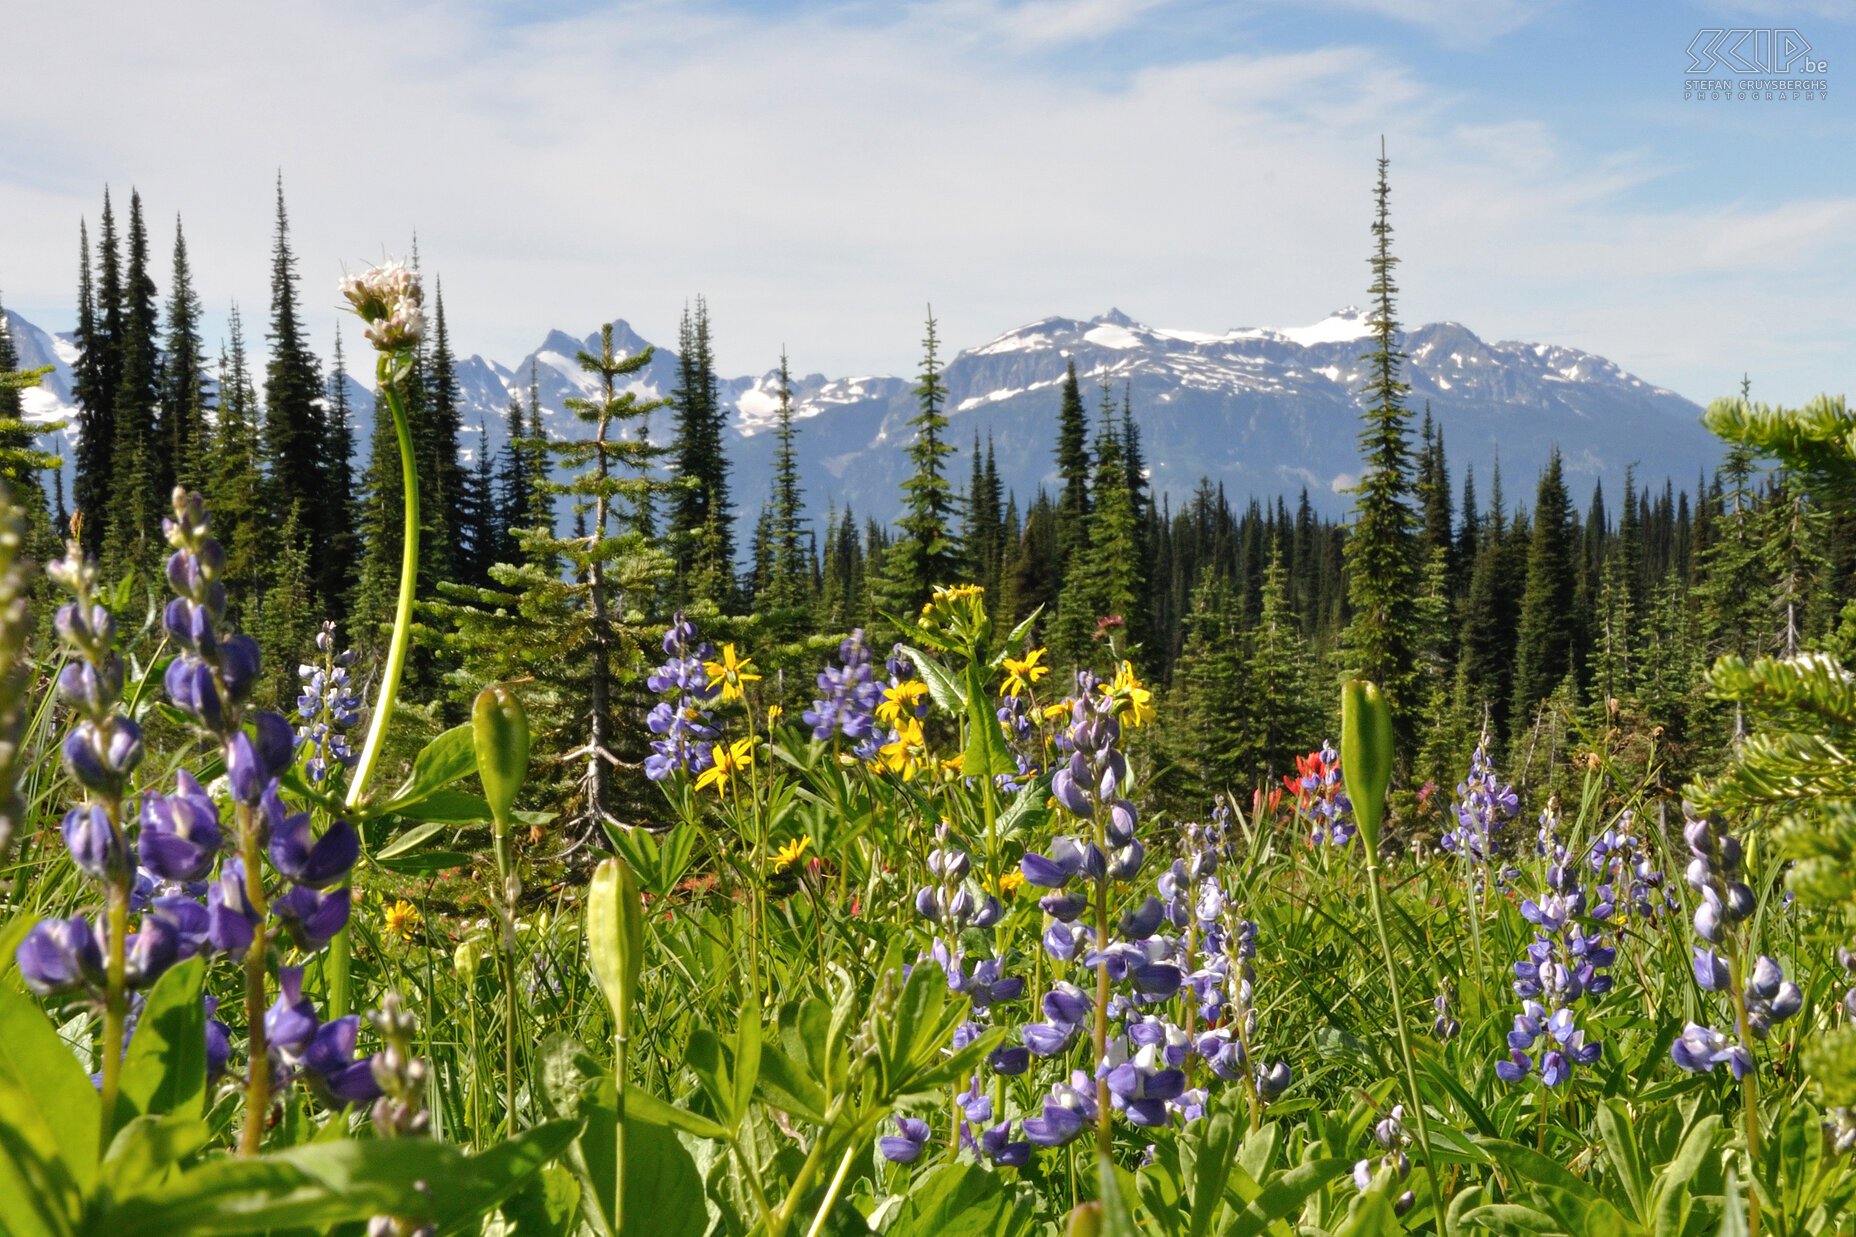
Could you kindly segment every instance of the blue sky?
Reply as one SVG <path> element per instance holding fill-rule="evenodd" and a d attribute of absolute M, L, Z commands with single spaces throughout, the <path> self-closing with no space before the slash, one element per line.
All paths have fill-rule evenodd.
<path fill-rule="evenodd" d="M 15 28 L 37 47 L 0 82 L 0 285 L 7 305 L 54 330 L 70 326 L 77 219 L 95 216 L 103 184 L 141 189 L 163 265 L 175 211 L 185 218 L 199 288 L 217 322 L 233 300 L 263 318 L 272 178 L 283 169 L 310 320 L 326 353 L 339 273 L 418 241 L 425 269 L 442 277 L 453 336 L 464 348 L 513 363 L 555 326 L 584 334 L 604 317 L 627 317 L 646 337 L 671 341 L 685 299 L 707 295 L 727 372 L 761 372 L 787 347 L 798 369 L 838 374 L 909 371 L 928 301 L 959 348 L 1050 313 L 1089 316 L 1114 306 L 1155 325 L 1199 329 L 1308 323 L 1363 297 L 1373 159 L 1387 139 L 1406 320 L 1456 319 L 1484 335 L 1577 345 L 1702 402 L 1751 373 L 1756 397 L 1789 402 L 1848 388 L 1856 342 L 1847 328 L 1856 256 L 1856 130 L 1844 92 L 1852 27 L 1843 4 L 1469 0 L 947 0 L 935 3 L 355 3 L 284 7 L 203 0 L 148 6 L 69 0 L 31 7 Z M 1702 27 L 1793 27 L 1828 64 L 1828 100 L 1684 103 L 1685 48 Z"/>

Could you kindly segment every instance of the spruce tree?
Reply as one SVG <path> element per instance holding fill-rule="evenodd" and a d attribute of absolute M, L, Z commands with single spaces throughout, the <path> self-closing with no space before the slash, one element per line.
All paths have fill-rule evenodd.
<path fill-rule="evenodd" d="M 498 453 L 495 482 L 495 500 L 497 508 L 497 526 L 501 532 L 493 562 L 512 563 L 517 561 L 517 531 L 529 523 L 532 512 L 530 469 L 530 451 L 527 444 L 524 408 L 520 397 L 512 394 L 505 415 L 505 440 Z"/>
<path fill-rule="evenodd" d="M 424 397 L 410 423 L 421 486 L 420 591 L 429 597 L 438 582 L 468 576 L 466 541 L 470 499 L 467 479 L 460 457 L 462 423 L 455 360 L 450 344 L 441 282 L 436 281 L 430 345 L 424 372 Z"/>
<path fill-rule="evenodd" d="M 229 314 L 227 343 L 219 359 L 218 408 L 204 484 L 215 533 L 226 549 L 225 581 L 234 612 L 256 600 L 265 583 L 268 568 L 279 550 L 274 510 L 266 500 L 260 463 L 257 398 L 249 368 L 239 309 L 234 303 Z"/>
<path fill-rule="evenodd" d="M 673 468 L 679 483 L 671 503 L 670 533 L 680 589 L 697 588 L 683 597 L 725 604 L 731 600 L 727 583 L 732 577 L 734 551 L 725 438 L 728 411 L 721 401 L 706 301 L 698 295 L 693 312 L 686 307 L 679 334 L 678 385 L 671 396 L 675 438 Z"/>
<path fill-rule="evenodd" d="M 114 401 L 115 433 L 111 464 L 112 487 L 107 504 L 103 559 L 107 572 L 142 571 L 150 567 L 161 546 L 159 522 L 173 484 L 171 467 L 164 472 L 164 455 L 157 430 L 157 402 L 160 373 L 156 288 L 149 270 L 149 244 L 138 191 L 132 191 L 122 286 L 117 383 Z"/>
<path fill-rule="evenodd" d="M 1183 804 L 1205 804 L 1214 794 L 1233 789 L 1243 756 L 1238 747 L 1245 741 L 1244 690 L 1239 634 L 1234 623 L 1235 601 L 1226 578 L 1216 570 L 1205 570 L 1193 588 L 1190 608 L 1184 618 L 1184 646 L 1173 672 L 1169 703 L 1177 716 L 1177 725 L 1161 731 L 1170 773 L 1162 773 L 1162 782 Z"/>
<path fill-rule="evenodd" d="M 1577 543 L 1571 501 L 1565 488 L 1559 451 L 1553 449 L 1537 489 L 1516 638 L 1512 717 L 1518 736 L 1533 726 L 1538 705 L 1575 675 L 1576 629 Z"/>
<path fill-rule="evenodd" d="M 1056 457 L 1060 487 L 1056 505 L 1058 556 L 1055 565 L 1055 579 L 1063 580 L 1072 558 L 1087 544 L 1090 507 L 1091 461 L 1088 446 L 1089 428 L 1073 358 L 1067 364 L 1059 409 Z"/>
<path fill-rule="evenodd" d="M 275 228 L 272 256 L 270 321 L 267 337 L 270 347 L 264 386 L 263 441 L 268 487 L 276 511 L 300 510 L 300 534 L 310 546 L 326 546 L 339 531 L 339 523 L 346 518 L 345 495 L 334 495 L 327 472 L 327 424 L 323 405 L 324 383 L 318 362 L 309 349 L 299 314 L 295 260 L 289 243 L 288 221 L 280 173 L 276 183 Z M 330 554 L 311 554 L 311 595 L 321 607 L 337 592 L 343 568 Z"/>
<path fill-rule="evenodd" d="M 323 469 L 331 490 L 326 508 L 335 530 L 317 551 L 335 560 L 336 568 L 328 578 L 334 591 L 321 599 L 324 613 L 339 621 L 346 616 L 347 605 L 359 575 L 360 535 L 360 500 L 354 466 L 355 434 L 342 336 L 339 327 L 335 338 L 332 367 L 326 381 L 324 404 L 326 413 Z"/>
<path fill-rule="evenodd" d="M 163 494 L 175 484 L 198 490 L 203 485 L 208 406 L 205 350 L 200 334 L 201 305 L 192 285 L 189 258 L 181 221 L 176 215 L 171 284 L 166 313 L 166 344 L 158 409 L 156 438 L 162 467 Z"/>
<path fill-rule="evenodd" d="M 779 373 L 779 397 L 772 497 L 767 516 L 768 567 L 764 589 L 757 598 L 757 609 L 781 612 L 801 611 L 807 605 L 812 567 L 805 541 L 806 534 L 796 441 L 797 436 L 788 359 L 782 352 Z"/>
<path fill-rule="evenodd" d="M 621 389 L 621 381 L 650 364 L 650 348 L 625 358 L 615 354 L 610 323 L 601 329 L 599 353 L 581 351 L 577 362 L 600 385 L 597 398 L 572 398 L 567 405 L 583 427 L 582 435 L 549 445 L 572 479 L 543 487 L 573 499 L 576 535 L 561 540 L 546 526 L 529 527 L 519 533 L 527 562 L 495 565 L 489 589 L 447 584 L 433 613 L 447 622 L 460 665 L 450 676 L 463 699 L 487 682 L 526 677 L 534 682 L 525 692 L 537 750 L 563 753 L 536 772 L 535 781 L 553 782 L 576 819 L 613 832 L 662 809 L 656 796 L 645 795 L 642 779 L 620 777 L 620 770 L 643 756 L 639 727 L 618 725 L 621 706 L 642 707 L 642 698 L 626 699 L 658 625 L 637 625 L 627 616 L 649 611 L 672 566 L 670 558 L 625 521 L 641 490 L 667 487 L 653 475 L 662 451 L 635 433 L 640 422 L 658 404 Z M 545 565 L 566 562 L 565 576 Z"/>
<path fill-rule="evenodd" d="M 1095 444 L 1096 469 L 1086 544 L 1071 561 L 1058 604 L 1053 642 L 1063 656 L 1081 662 L 1088 660 L 1088 645 L 1104 620 L 1122 628 L 1120 643 L 1125 650 L 1141 643 L 1144 632 L 1141 529 L 1127 470 L 1120 430 L 1114 418 L 1111 394 L 1104 386 L 1101 422 Z"/>
<path fill-rule="evenodd" d="M 905 515 L 897 522 L 901 533 L 886 557 L 880 599 L 883 610 L 901 617 L 910 617 L 927 599 L 934 586 L 960 583 L 962 557 L 955 526 L 958 502 L 945 473 L 945 461 L 956 449 L 943 438 L 948 424 L 943 408 L 948 394 L 941 377 L 936 322 L 930 308 L 923 342 L 924 352 L 919 384 L 915 389 L 919 410 L 908 424 L 916 433 L 907 450 L 913 472 L 903 483 Z"/>
<path fill-rule="evenodd" d="M 107 525 L 107 513 L 114 486 L 113 452 L 116 441 L 115 399 L 121 376 L 122 293 L 120 256 L 110 197 L 106 186 L 96 249 L 96 283 L 92 283 L 87 226 L 80 221 L 81 246 L 78 339 L 80 354 L 74 367 L 74 396 L 79 408 L 79 437 L 73 499 L 82 518 L 81 539 L 87 553 L 100 553 Z"/>
<path fill-rule="evenodd" d="M 1256 622 L 1243 641 L 1243 681 L 1241 696 L 1246 711 L 1237 754 L 1238 772 L 1255 782 L 1275 783 L 1279 774 L 1293 772 L 1293 756 L 1318 744 L 1326 708 L 1316 680 L 1315 664 L 1290 604 L 1288 576 L 1279 542 L 1273 546 L 1263 577 Z"/>
<path fill-rule="evenodd" d="M 52 526 L 40 472 L 59 465 L 59 458 L 38 448 L 38 431 L 24 421 L 22 391 L 36 384 L 49 370 L 20 371 L 18 354 L 4 306 L 0 304 L 0 481 L 4 482 L 14 509 L 20 511 L 24 519 L 28 552 L 36 556 L 56 552 L 59 541 Z"/>
<path fill-rule="evenodd" d="M 1404 402 L 1409 386 L 1399 377 L 1404 355 L 1398 350 L 1399 330 L 1395 309 L 1397 260 L 1390 246 L 1388 161 L 1382 151 L 1375 194 L 1374 253 L 1370 260 L 1373 350 L 1362 357 L 1370 375 L 1360 394 L 1366 405 L 1359 442 L 1364 468 L 1356 488 L 1355 518 L 1346 543 L 1347 598 L 1353 615 L 1343 640 L 1349 673 L 1381 684 L 1391 705 L 1401 750 L 1409 752 L 1419 700 L 1413 695 L 1418 636 L 1417 600 L 1420 586 L 1415 551 L 1409 413 Z"/>

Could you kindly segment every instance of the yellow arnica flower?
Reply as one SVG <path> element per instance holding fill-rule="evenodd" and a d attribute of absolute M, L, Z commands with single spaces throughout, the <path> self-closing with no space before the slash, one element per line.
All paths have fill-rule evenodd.
<path fill-rule="evenodd" d="M 766 715 L 769 729 L 775 726 L 783 716 L 784 710 L 782 706 L 775 704 L 768 707 Z"/>
<path fill-rule="evenodd" d="M 422 918 L 416 907 L 404 900 L 398 900 L 385 909 L 383 916 L 383 928 L 388 935 L 402 941 L 409 940 L 416 931 Z"/>
<path fill-rule="evenodd" d="M 717 789 L 718 794 L 726 793 L 732 776 L 752 766 L 756 741 L 751 738 L 743 738 L 726 747 L 719 743 L 712 747 L 713 764 L 698 776 L 695 785 L 699 791 L 712 786 Z"/>
<path fill-rule="evenodd" d="M 1050 721 L 1057 720 L 1069 714 L 1072 710 L 1074 701 L 1067 699 L 1047 705 L 1042 710 L 1042 715 L 1045 720 Z"/>
<path fill-rule="evenodd" d="M 1130 725 L 1137 727 L 1141 726 L 1155 715 L 1151 690 L 1142 684 L 1136 676 L 1129 661 L 1123 660 L 1112 682 L 1101 686 L 1101 690 L 1113 700 L 1117 713 L 1124 713 Z"/>
<path fill-rule="evenodd" d="M 721 685 L 721 697 L 724 702 L 744 699 L 746 684 L 760 680 L 761 676 L 749 659 L 738 656 L 735 645 L 731 642 L 723 644 L 719 660 L 704 662 L 704 669 L 710 680 Z"/>
<path fill-rule="evenodd" d="M 997 884 L 996 892 L 1003 897 L 1009 897 L 1020 887 L 1025 884 L 1025 877 L 1021 871 L 1014 869 L 1001 874 Z"/>
<path fill-rule="evenodd" d="M 783 872 L 798 863 L 811 845 L 810 835 L 803 835 L 798 838 L 790 841 L 781 846 L 774 856 L 774 871 Z"/>
<path fill-rule="evenodd" d="M 913 778 L 918 770 L 920 762 L 918 754 L 925 742 L 920 722 L 912 717 L 905 717 L 898 723 L 893 740 L 879 749 L 879 762 L 884 769 L 890 772 L 900 773 L 905 781 Z"/>
<path fill-rule="evenodd" d="M 1003 664 L 1009 674 L 1001 690 L 1001 696 L 1015 696 L 1027 693 L 1029 688 L 1050 672 L 1049 667 L 1041 663 L 1047 650 L 1041 647 L 1029 650 L 1022 659 L 1006 657 Z"/>
<path fill-rule="evenodd" d="M 882 699 L 875 711 L 878 719 L 891 728 L 899 727 L 904 716 L 913 721 L 915 712 L 928 691 L 926 683 L 918 680 L 907 680 L 885 688 Z"/>

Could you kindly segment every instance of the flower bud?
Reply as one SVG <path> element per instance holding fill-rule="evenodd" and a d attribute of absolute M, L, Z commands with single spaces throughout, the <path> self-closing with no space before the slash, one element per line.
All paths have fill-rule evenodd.
<path fill-rule="evenodd" d="M 512 805 L 526 777 L 530 755 L 530 736 L 527 715 L 517 696 L 505 686 L 494 685 L 479 693 L 472 708 L 473 740 L 480 780 L 497 829 L 506 832 L 510 826 Z"/>

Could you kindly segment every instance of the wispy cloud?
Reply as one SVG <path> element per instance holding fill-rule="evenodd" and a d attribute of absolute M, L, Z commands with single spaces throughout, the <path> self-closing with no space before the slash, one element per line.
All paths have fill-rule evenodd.
<path fill-rule="evenodd" d="M 288 9 L 206 0 L 143 7 L 70 0 L 36 10 L 28 36 L 40 52 L 10 64 L 0 152 L 34 152 L 28 167 L 0 165 L 0 284 L 9 305 L 69 325 L 77 216 L 95 212 L 103 181 L 140 187 L 161 238 L 175 209 L 185 214 L 196 275 L 209 304 L 266 304 L 272 175 L 283 167 L 311 321 L 327 340 L 339 267 L 404 248 L 416 228 L 425 264 L 443 274 L 452 330 L 464 347 L 512 360 L 555 325 L 581 330 L 616 313 L 664 340 L 689 294 L 709 296 L 725 369 L 764 370 L 785 343 L 802 369 L 868 373 L 909 367 L 924 302 L 934 300 L 947 339 L 964 344 L 1052 312 L 1091 314 L 1113 304 L 1166 325 L 1207 328 L 1311 321 L 1363 293 L 1373 158 L 1387 135 L 1408 317 L 1458 319 L 1490 334 L 1550 338 L 1549 327 L 1660 382 L 1706 396 L 1731 352 L 1796 346 L 1784 322 L 1679 314 L 1698 263 L 1726 287 L 1767 280 L 1773 244 L 1792 267 L 1848 270 L 1849 203 L 1830 193 L 1753 208 L 1643 200 L 1681 164 L 1646 140 L 1577 141 L 1542 113 L 1498 108 L 1425 70 L 1421 49 L 1335 38 L 1214 40 L 1147 58 L 1119 51 L 1158 25 L 1197 22 L 1193 0 L 956 0 L 949 5 L 798 4 L 775 11 L 659 0 L 547 10 L 344 1 Z M 1452 2 L 1418 5 L 1424 39 L 1450 39 Z M 1799 312 L 1831 312 L 1848 297 L 1811 284 Z M 1519 15 L 1477 4 L 1484 38 Z M 102 58 L 89 32 L 106 22 L 115 34 Z"/>

